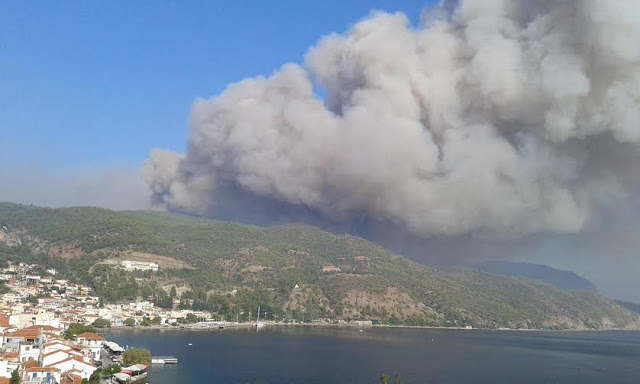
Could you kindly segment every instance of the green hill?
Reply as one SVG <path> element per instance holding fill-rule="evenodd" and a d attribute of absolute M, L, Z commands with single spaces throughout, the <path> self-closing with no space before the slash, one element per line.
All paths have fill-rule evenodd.
<path fill-rule="evenodd" d="M 303 224 L 264 228 L 156 212 L 117 212 L 96 208 L 43 208 L 0 202 L 0 259 L 30 261 L 57 268 L 71 279 L 87 281 L 107 301 L 120 301 L 151 296 L 157 305 L 170 307 L 172 298 L 179 298 L 182 308 L 207 309 L 228 317 L 248 316 L 259 304 L 275 318 L 302 321 L 324 318 L 335 320 L 370 319 L 380 323 L 413 325 L 530 328 L 579 329 L 638 328 L 640 324 L 637 314 L 593 292 L 564 291 L 536 281 L 492 275 L 475 270 L 447 273 L 422 266 L 357 237 L 345 235 L 337 236 Z M 159 273 L 141 272 L 127 273 L 112 266 L 124 259 L 157 261 L 162 269 Z"/>

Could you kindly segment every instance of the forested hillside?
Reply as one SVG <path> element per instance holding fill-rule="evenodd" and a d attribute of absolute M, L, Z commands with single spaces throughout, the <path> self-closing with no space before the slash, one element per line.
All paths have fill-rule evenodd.
<path fill-rule="evenodd" d="M 306 321 L 322 318 L 334 320 L 369 319 L 379 323 L 417 325 L 528 328 L 637 328 L 640 324 L 637 314 L 593 292 L 568 292 L 539 282 L 489 274 L 473 270 L 449 273 L 427 268 L 354 236 L 338 236 L 305 225 L 288 225 L 270 228 L 262 228 L 157 212 L 117 212 L 96 208 L 43 208 L 0 202 L 0 260 L 29 261 L 56 268 L 71 279 L 87 281 L 105 301 L 123 301 L 149 297 L 161 306 L 171 306 L 173 299 L 180 299 L 179 307 L 210 310 L 227 317 L 247 317 L 259 304 L 274 319 Z M 116 267 L 120 260 L 157 261 L 161 272 L 126 272 Z"/>

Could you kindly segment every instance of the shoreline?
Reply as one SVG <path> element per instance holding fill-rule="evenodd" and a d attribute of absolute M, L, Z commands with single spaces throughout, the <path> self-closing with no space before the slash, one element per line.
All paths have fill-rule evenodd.
<path fill-rule="evenodd" d="M 399 325 L 385 325 L 381 324 L 364 326 L 352 324 L 330 324 L 308 323 L 264 323 L 265 328 L 282 327 L 297 327 L 330 328 L 355 329 L 359 330 L 370 329 L 413 329 L 436 330 L 467 331 L 529 332 L 638 332 L 640 329 L 558 329 L 554 330 L 550 329 L 519 329 L 497 328 L 493 329 L 487 328 L 441 327 L 443 326 L 421 326 Z M 146 331 L 157 330 L 180 331 L 222 331 L 228 329 L 249 329 L 255 327 L 255 323 L 235 323 L 225 324 L 222 329 L 218 326 L 206 327 L 198 327 L 193 325 L 199 323 L 195 323 L 188 326 L 170 326 L 160 325 L 142 326 L 138 325 L 134 326 L 120 326 L 103 329 L 99 329 L 97 333 L 106 333 L 112 331 Z"/>

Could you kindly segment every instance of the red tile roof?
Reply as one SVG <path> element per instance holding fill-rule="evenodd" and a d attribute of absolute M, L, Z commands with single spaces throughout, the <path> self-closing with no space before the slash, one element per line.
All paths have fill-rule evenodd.
<path fill-rule="evenodd" d="M 78 339 L 83 338 L 87 340 L 105 340 L 104 338 L 94 333 L 88 332 L 80 334 L 79 334 L 74 337 Z"/>
<path fill-rule="evenodd" d="M 38 372 L 60 372 L 60 369 L 53 367 L 47 366 L 49 367 L 35 367 L 29 368 L 25 371 L 29 373 Z"/>
<path fill-rule="evenodd" d="M 64 372 L 61 376 L 61 384 L 81 384 L 82 380 L 81 376 L 68 372 Z"/>
<path fill-rule="evenodd" d="M 54 331 L 58 332 L 62 331 L 58 328 L 52 327 L 53 326 L 39 325 L 36 325 L 27 327 L 23 328 L 25 329 L 33 329 L 47 331 Z"/>
<path fill-rule="evenodd" d="M 10 359 L 17 359 L 19 355 L 19 353 L 17 352 L 0 352 L 0 356 L 1 358 Z"/>
<path fill-rule="evenodd" d="M 29 360 L 21 363 L 22 367 L 26 369 L 30 368 L 37 367 L 39 366 L 39 362 L 36 360 Z"/>
<path fill-rule="evenodd" d="M 25 329 L 27 328 L 19 330 L 5 334 L 5 337 L 16 338 L 21 337 L 19 338 L 32 339 L 36 339 L 39 335 L 40 334 L 39 330 L 33 329 Z"/>

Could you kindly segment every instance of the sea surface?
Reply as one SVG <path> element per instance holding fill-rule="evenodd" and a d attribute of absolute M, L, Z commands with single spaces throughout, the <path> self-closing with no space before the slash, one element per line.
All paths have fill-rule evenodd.
<path fill-rule="evenodd" d="M 147 347 L 156 355 L 173 355 L 179 359 L 178 365 L 152 366 L 147 380 L 149 384 L 244 384 L 258 380 L 265 384 L 377 384 L 381 373 L 397 374 L 405 384 L 498 384 L 547 384 L 551 383 L 576 384 L 640 383 L 640 332 L 535 332 L 380 328 L 359 330 L 355 329 L 300 327 L 266 327 L 260 330 L 246 329 L 211 331 L 147 330 L 139 331 L 112 331 L 106 337 L 124 346 Z"/>

